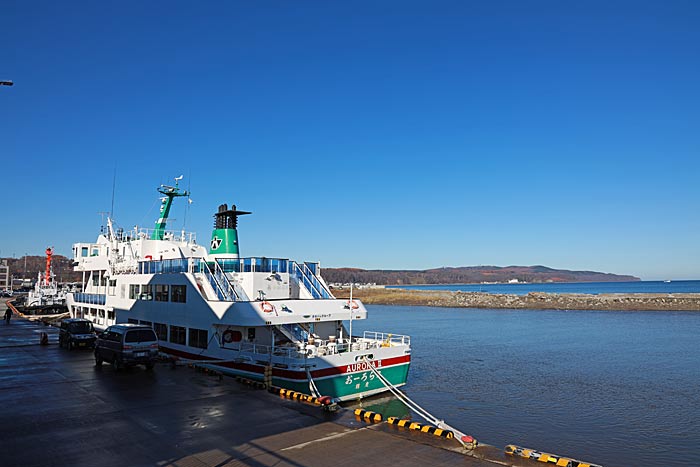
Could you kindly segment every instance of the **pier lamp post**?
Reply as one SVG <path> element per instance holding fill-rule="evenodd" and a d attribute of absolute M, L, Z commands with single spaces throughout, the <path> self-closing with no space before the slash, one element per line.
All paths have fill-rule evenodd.
<path fill-rule="evenodd" d="M 0 85 L 9 86 L 13 86 L 13 81 L 9 80 L 0 80 Z"/>

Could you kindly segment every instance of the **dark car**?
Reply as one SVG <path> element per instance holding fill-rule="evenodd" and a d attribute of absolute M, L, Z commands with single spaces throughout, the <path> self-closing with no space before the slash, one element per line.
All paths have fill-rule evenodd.
<path fill-rule="evenodd" d="M 78 318 L 66 319 L 62 320 L 59 330 L 59 344 L 62 348 L 64 346 L 71 350 L 75 348 L 89 347 L 93 347 L 97 337 L 92 322 L 86 319 Z"/>
<path fill-rule="evenodd" d="M 99 335 L 95 345 L 95 361 L 97 366 L 101 366 L 103 362 L 110 362 L 116 371 L 124 367 L 142 364 L 148 369 L 152 369 L 158 357 L 158 339 L 153 329 L 145 325 L 129 324 L 118 324 L 109 327 Z"/>

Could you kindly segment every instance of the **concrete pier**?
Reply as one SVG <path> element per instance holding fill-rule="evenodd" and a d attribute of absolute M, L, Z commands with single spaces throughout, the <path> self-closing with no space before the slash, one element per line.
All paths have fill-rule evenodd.
<path fill-rule="evenodd" d="M 0 415 L 1 465 L 6 466 L 86 465 L 93 466 L 284 466 L 301 467 L 398 465 L 405 466 L 488 466 L 499 465 L 532 466 L 538 463 L 505 456 L 502 450 L 484 445 L 468 453 L 455 441 L 391 426 L 386 423 L 369 424 L 355 418 L 352 408 L 329 414 L 316 406 L 284 399 L 262 390 L 253 389 L 230 378 L 208 375 L 185 366 L 175 367 L 167 363 L 158 364 L 152 372 L 141 367 L 115 372 L 110 366 L 96 367 L 91 350 L 84 349 L 70 351 L 57 346 L 57 329 L 15 315 L 9 325 L 0 321 Z M 47 345 L 40 345 L 42 332 L 49 336 Z M 0 316 L 4 314 L 5 302 L 0 302 Z"/>

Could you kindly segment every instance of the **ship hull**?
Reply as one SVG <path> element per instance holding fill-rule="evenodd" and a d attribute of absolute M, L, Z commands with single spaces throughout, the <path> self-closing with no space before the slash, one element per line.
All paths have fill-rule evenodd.
<path fill-rule="evenodd" d="M 307 394 L 312 394 L 309 374 L 321 396 L 330 396 L 340 401 L 356 400 L 389 390 L 373 372 L 370 366 L 374 368 L 395 387 L 400 387 L 406 384 L 410 365 L 410 354 L 348 364 L 341 362 L 334 363 L 331 359 L 318 359 L 313 363 L 308 365 L 309 370 L 294 370 L 245 361 L 235 361 L 244 359 L 225 360 L 200 354 L 193 354 L 165 346 L 161 346 L 161 351 L 175 357 L 193 361 L 200 365 L 220 372 L 228 376 L 241 377 L 270 384 L 274 386 Z M 267 368 L 271 368 L 271 377 L 266 380 L 265 373 Z"/>

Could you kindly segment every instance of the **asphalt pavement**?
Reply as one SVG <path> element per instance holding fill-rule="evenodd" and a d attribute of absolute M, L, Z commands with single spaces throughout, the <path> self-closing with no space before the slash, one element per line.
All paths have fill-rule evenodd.
<path fill-rule="evenodd" d="M 188 367 L 161 363 L 152 372 L 140 367 L 115 372 L 110 366 L 96 367 L 90 349 L 70 350 L 58 347 L 58 329 L 14 315 L 9 325 L 0 320 L 0 464 L 4 466 L 252 466 L 383 466 L 394 463 L 403 466 L 455 466 L 534 465 L 538 463 L 506 457 L 499 449 L 485 447 L 467 453 L 455 440 L 447 440 L 423 433 L 409 431 L 383 423 L 369 424 L 356 418 L 351 408 L 329 413 L 314 405 L 289 400 L 238 382 L 233 378 L 213 376 Z M 48 344 L 42 346 L 42 332 L 47 334 Z M 0 305 L 0 317 L 4 312 L 4 300 Z"/>

